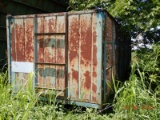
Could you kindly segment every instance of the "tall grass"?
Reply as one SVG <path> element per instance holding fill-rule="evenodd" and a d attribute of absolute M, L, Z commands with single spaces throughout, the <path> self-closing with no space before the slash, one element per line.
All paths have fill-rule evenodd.
<path fill-rule="evenodd" d="M 47 97 L 48 101 L 44 102 L 44 101 L 39 100 L 41 93 L 35 94 L 33 89 L 32 80 L 32 73 L 30 76 L 28 80 L 28 83 L 25 91 L 22 87 L 15 95 L 15 92 L 12 91 L 12 85 L 9 84 L 5 85 L 4 86 L 4 81 L 7 80 L 7 73 L 1 73 L 0 76 L 0 120 L 29 120 L 27 119 L 34 120 L 34 119 L 41 120 L 80 120 L 78 119 L 88 120 L 92 119 L 95 120 L 99 119 L 104 120 L 110 120 L 110 118 L 106 115 L 100 115 L 96 114 L 96 112 L 91 109 L 88 108 L 86 111 L 82 111 L 79 109 L 75 109 L 71 111 L 67 110 L 62 106 L 61 109 L 59 105 L 55 103 L 55 96 L 52 95 L 53 91 L 48 91 L 46 96 L 44 97 Z"/>
<path fill-rule="evenodd" d="M 159 71 L 160 65 L 160 45 L 154 45 L 152 50 L 145 50 L 137 51 L 133 57 L 132 60 L 131 68 L 131 72 L 129 80 L 125 81 L 123 85 L 115 91 L 114 108 L 115 113 L 119 115 L 119 119 L 133 119 L 142 120 L 146 119 L 150 120 L 151 119 L 156 120 L 160 118 L 160 99 L 159 95 L 160 91 L 159 79 L 160 75 L 160 69 Z"/>

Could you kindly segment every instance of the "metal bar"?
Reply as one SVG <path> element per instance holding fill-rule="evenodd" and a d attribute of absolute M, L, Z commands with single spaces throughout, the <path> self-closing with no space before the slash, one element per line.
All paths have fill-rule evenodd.
<path fill-rule="evenodd" d="M 58 91 L 62 91 L 64 90 L 59 90 L 55 88 L 42 87 L 35 86 L 36 89 L 40 89 L 53 90 Z"/>
<path fill-rule="evenodd" d="M 45 12 L 50 12 L 52 11 L 45 10 L 41 8 L 27 4 L 27 3 L 15 0 L 11 0 L 14 2 L 28 6 L 32 8 L 38 9 Z"/>
<path fill-rule="evenodd" d="M 102 105 L 101 104 L 97 104 L 85 102 L 81 102 L 77 100 L 75 101 L 70 100 L 68 101 L 67 102 L 67 103 L 72 105 L 73 104 L 80 106 L 89 107 L 101 109 L 102 107 Z"/>
<path fill-rule="evenodd" d="M 113 61 L 114 57 L 114 48 L 113 50 L 114 46 L 114 42 L 113 44 L 114 40 L 114 24 L 112 20 L 112 67 L 114 63 L 113 64 L 114 59 Z M 113 71 L 113 66 L 112 68 L 112 73 Z"/>
<path fill-rule="evenodd" d="M 37 64 L 36 66 L 37 58 L 37 38 L 38 37 L 34 36 L 34 67 L 35 75 L 35 79 L 34 77 L 35 83 L 34 81 L 35 85 L 38 83 L 37 77 L 38 79 L 37 72 Z M 38 32 L 37 31 L 37 23 L 38 25 L 37 20 L 37 16 L 36 14 L 33 20 L 34 20 L 34 33 Z"/>
<path fill-rule="evenodd" d="M 11 39 L 10 32 L 11 34 L 10 26 L 10 22 L 12 18 L 12 16 L 7 16 L 6 24 L 7 26 L 7 45 L 8 59 L 8 78 L 11 84 L 12 82 L 12 78 L 11 75 L 12 77 L 11 70 L 11 58 L 12 60 L 11 55 Z"/>
<path fill-rule="evenodd" d="M 80 29 L 79 32 L 78 45 L 78 72 L 79 70 L 78 79 L 78 91 L 79 95 L 78 93 L 78 99 L 81 99 L 81 83 L 80 79 L 81 75 L 80 77 L 81 71 L 80 62 L 81 54 L 79 53 L 81 53 L 80 49 L 81 45 L 81 40 L 80 42 L 81 36 L 81 31 L 80 24 L 81 26 L 80 19 L 80 15 L 78 15 L 78 21 L 79 19 L 78 25 Z"/>
<path fill-rule="evenodd" d="M 106 52 L 106 48 L 107 42 L 105 41 L 108 41 L 104 38 L 106 38 L 105 34 L 106 35 L 105 33 L 107 28 L 106 27 L 107 23 L 106 19 L 107 21 L 107 13 L 106 12 L 102 14 L 104 14 L 104 20 L 103 18 L 104 23 L 103 21 L 104 25 L 102 25 L 103 29 L 102 33 L 103 31 L 103 37 L 102 35 L 103 39 L 103 48 L 102 46 L 103 50 L 103 56 L 102 54 L 103 58 L 103 80 L 102 85 L 103 83 L 102 87 L 103 85 L 103 94 L 102 92 L 103 96 L 102 94 L 103 98 L 102 100 L 104 104 L 106 101 L 106 91 L 107 87 L 106 74 L 106 67 L 107 61 L 106 57 L 107 59 Z"/>
<path fill-rule="evenodd" d="M 66 33 L 35 33 L 35 35 L 66 35 Z"/>
<path fill-rule="evenodd" d="M 97 15 L 97 24 L 96 31 L 97 35 L 96 39 L 98 48 L 97 51 L 97 60 L 99 60 L 97 64 L 97 92 L 98 96 L 97 96 L 98 98 L 98 102 L 97 100 L 98 104 L 102 104 L 102 89 L 101 91 L 102 87 L 102 79 L 101 81 L 102 77 L 102 35 L 103 37 L 102 32 L 102 18 L 103 20 L 102 15 L 102 13 L 100 12 L 101 13 L 97 13 L 96 17 Z"/>
<path fill-rule="evenodd" d="M 67 99 L 68 95 L 68 88 L 67 90 L 68 86 L 68 50 L 69 52 L 68 47 L 68 13 L 66 13 L 65 16 L 65 25 L 66 23 L 65 28 L 65 93 L 64 98 Z"/>
<path fill-rule="evenodd" d="M 93 87 L 92 85 L 94 81 L 93 80 L 93 37 L 94 25 L 94 21 L 93 14 L 91 14 L 91 22 L 92 20 L 91 25 L 91 30 L 92 34 L 91 41 L 92 39 L 91 44 L 91 68 L 90 66 L 91 70 L 91 85 L 90 96 L 90 100 L 93 101 L 92 97 L 92 93 Z"/>
<path fill-rule="evenodd" d="M 62 64 L 50 63 L 45 63 L 39 62 L 35 62 L 35 64 L 40 64 L 51 65 L 55 65 L 64 66 L 66 64 Z"/>
<path fill-rule="evenodd" d="M 84 14 L 82 15 L 86 14 L 90 14 L 95 13 L 95 10 L 87 10 L 83 11 L 78 11 L 74 12 L 76 11 L 68 12 L 68 15 L 79 15 Z"/>

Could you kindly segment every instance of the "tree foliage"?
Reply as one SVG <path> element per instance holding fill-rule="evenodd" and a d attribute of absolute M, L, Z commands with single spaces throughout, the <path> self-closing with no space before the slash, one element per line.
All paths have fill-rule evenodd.
<path fill-rule="evenodd" d="M 126 28 L 131 31 L 144 32 L 149 31 L 151 27 L 152 28 L 156 28 L 159 24 L 160 26 L 160 4 L 159 0 L 116 0 L 116 1 L 111 7 L 110 11 L 112 15 L 119 19 L 122 25 Z"/>
<path fill-rule="evenodd" d="M 82 10 L 89 9 L 93 9 L 97 7 L 101 7 L 106 9 L 109 8 L 110 8 L 111 4 L 112 4 L 116 1 L 114 0 L 84 0 L 86 1 L 82 0 L 70 0 L 69 3 L 69 8 L 73 10 Z"/>

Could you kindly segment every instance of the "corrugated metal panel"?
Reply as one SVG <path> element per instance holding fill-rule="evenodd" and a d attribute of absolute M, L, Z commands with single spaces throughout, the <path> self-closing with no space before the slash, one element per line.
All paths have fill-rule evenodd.
<path fill-rule="evenodd" d="M 69 38 L 68 36 L 69 44 L 69 64 L 68 62 L 69 70 L 69 96 L 71 100 L 85 101 L 88 102 L 97 103 L 101 103 L 101 96 L 98 90 L 98 89 L 102 89 L 98 85 L 99 79 L 101 77 L 101 73 L 102 72 L 98 71 L 99 67 L 101 68 L 101 53 L 102 49 L 100 48 L 102 44 L 102 40 L 100 35 L 102 34 L 102 28 L 97 25 L 102 25 L 102 19 L 100 15 L 98 19 L 96 12 L 92 14 L 81 14 L 69 15 Z M 97 34 L 99 30 L 100 34 Z"/>
<path fill-rule="evenodd" d="M 124 53 L 121 53 L 124 49 L 118 46 L 118 34 L 116 30 L 116 24 L 109 15 L 105 12 L 85 11 L 80 12 L 59 13 L 51 14 L 30 15 L 20 16 L 16 16 L 12 18 L 8 18 L 9 22 L 8 35 L 8 45 L 11 43 L 12 48 L 8 47 L 9 54 L 9 65 L 12 62 L 21 62 L 24 64 L 29 64 L 26 62 L 30 62 L 34 64 L 33 71 L 36 71 L 36 76 L 33 82 L 35 86 L 38 91 L 49 90 L 54 90 L 61 95 L 58 95 L 68 100 L 65 102 L 71 103 L 71 101 L 75 101 L 79 105 L 85 104 L 82 106 L 98 107 L 98 108 L 102 107 L 102 104 L 106 102 L 106 98 L 110 91 L 110 88 L 105 84 L 112 82 L 112 73 L 115 78 L 118 73 L 123 74 L 123 71 L 126 67 L 123 62 L 127 62 L 125 58 Z M 25 88 L 29 74 L 22 72 L 16 72 L 12 71 L 12 66 L 10 66 L 10 76 L 12 76 L 11 81 L 15 86 L 15 90 L 19 90 L 21 86 Z M 119 49 L 121 52 L 118 53 Z M 122 65 L 118 65 L 122 63 Z"/>
<path fill-rule="evenodd" d="M 11 36 L 12 42 L 11 46 L 12 50 L 12 63 L 13 61 L 16 62 L 33 62 L 34 57 L 33 54 L 34 49 L 33 44 L 33 20 L 29 18 L 30 19 L 26 18 L 27 19 L 12 19 L 11 23 L 10 21 Z M 27 82 L 29 74 L 23 73 L 12 72 L 12 79 L 15 84 L 15 90 L 19 90 L 21 86 L 22 88 L 25 87 L 27 84 Z"/>

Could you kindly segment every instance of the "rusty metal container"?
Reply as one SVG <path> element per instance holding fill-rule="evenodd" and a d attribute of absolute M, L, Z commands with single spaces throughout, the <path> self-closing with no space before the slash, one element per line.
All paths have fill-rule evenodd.
<path fill-rule="evenodd" d="M 130 56 L 130 51 L 129 42 L 126 42 L 129 35 L 123 39 L 117 24 L 107 11 L 97 11 L 91 10 L 89 11 L 67 12 L 60 13 L 14 16 L 7 16 L 7 29 L 8 51 L 9 77 L 15 91 L 19 90 L 21 86 L 24 90 L 29 77 L 29 72 L 34 72 L 35 76 L 33 79 L 33 86 L 36 92 L 40 92 L 46 90 L 54 90 L 58 95 L 57 100 L 63 100 L 66 104 L 70 104 L 74 103 L 81 106 L 98 108 L 102 108 L 103 104 L 107 102 L 107 97 L 110 92 L 110 88 L 106 85 L 112 83 L 112 76 L 119 78 L 125 74 L 126 74 L 127 67 L 123 66 L 129 66 L 130 58 L 125 59 Z"/>

